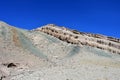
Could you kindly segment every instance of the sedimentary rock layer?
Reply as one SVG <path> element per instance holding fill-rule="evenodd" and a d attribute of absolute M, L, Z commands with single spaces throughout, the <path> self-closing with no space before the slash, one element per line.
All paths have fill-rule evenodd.
<path fill-rule="evenodd" d="M 53 36 L 59 39 L 68 43 L 80 45 L 86 45 L 94 47 L 105 50 L 112 52 L 112 53 L 116 53 L 120 54 L 120 39 L 115 38 L 111 37 L 103 36 L 105 35 L 93 34 L 89 33 L 79 32 L 76 30 L 71 30 L 64 27 L 59 27 L 52 24 L 50 24 L 45 26 L 44 26 L 41 28 L 36 29 L 37 31 L 41 31 L 48 34 Z"/>

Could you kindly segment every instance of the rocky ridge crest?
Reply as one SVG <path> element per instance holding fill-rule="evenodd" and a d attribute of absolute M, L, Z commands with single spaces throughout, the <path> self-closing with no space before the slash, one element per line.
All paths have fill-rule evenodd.
<path fill-rule="evenodd" d="M 80 46 L 85 45 L 95 47 L 100 49 L 110 51 L 108 52 L 116 53 L 120 54 L 120 39 L 106 36 L 98 34 L 94 34 L 90 33 L 80 32 L 76 30 L 71 30 L 64 27 L 60 27 L 53 24 L 49 24 L 40 28 L 36 29 L 36 31 L 41 31 L 48 34 L 53 36 L 59 39 L 68 43 L 80 45 L 82 45 Z"/>

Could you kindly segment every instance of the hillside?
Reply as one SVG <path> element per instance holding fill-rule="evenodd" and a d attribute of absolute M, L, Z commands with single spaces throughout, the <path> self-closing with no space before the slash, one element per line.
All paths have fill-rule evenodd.
<path fill-rule="evenodd" d="M 120 39 L 106 36 L 98 34 L 96 34 L 81 32 L 75 30 L 71 30 L 64 27 L 61 27 L 51 24 L 46 25 L 33 30 L 25 30 L 14 27 L 7 24 L 3 22 L 0 22 L 0 75 L 1 79 L 0 80 L 120 80 Z"/>

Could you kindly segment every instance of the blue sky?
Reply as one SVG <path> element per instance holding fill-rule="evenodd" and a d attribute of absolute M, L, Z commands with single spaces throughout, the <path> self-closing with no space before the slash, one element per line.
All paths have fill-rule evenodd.
<path fill-rule="evenodd" d="M 31 30 L 44 25 L 52 23 L 57 25 L 60 26 L 65 26 L 71 29 L 74 29 L 85 32 L 97 33 L 106 35 L 120 38 L 120 0 L 0 0 L 0 20 L 7 22 L 9 24 L 17 27 Z"/>

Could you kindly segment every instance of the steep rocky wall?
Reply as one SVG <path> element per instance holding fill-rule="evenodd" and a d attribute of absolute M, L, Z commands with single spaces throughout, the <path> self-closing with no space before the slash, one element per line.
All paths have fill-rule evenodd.
<path fill-rule="evenodd" d="M 120 49 L 119 51 L 120 47 L 120 39 L 109 37 L 97 34 L 93 34 L 89 33 L 79 32 L 75 30 L 70 30 L 63 27 L 59 27 L 52 24 L 51 24 L 44 26 L 41 28 L 36 29 L 36 30 L 41 31 L 48 34 L 53 36 L 59 39 L 68 43 L 80 45 L 85 45 L 94 47 L 105 50 L 109 51 L 113 53 L 117 53 L 120 54 Z"/>

